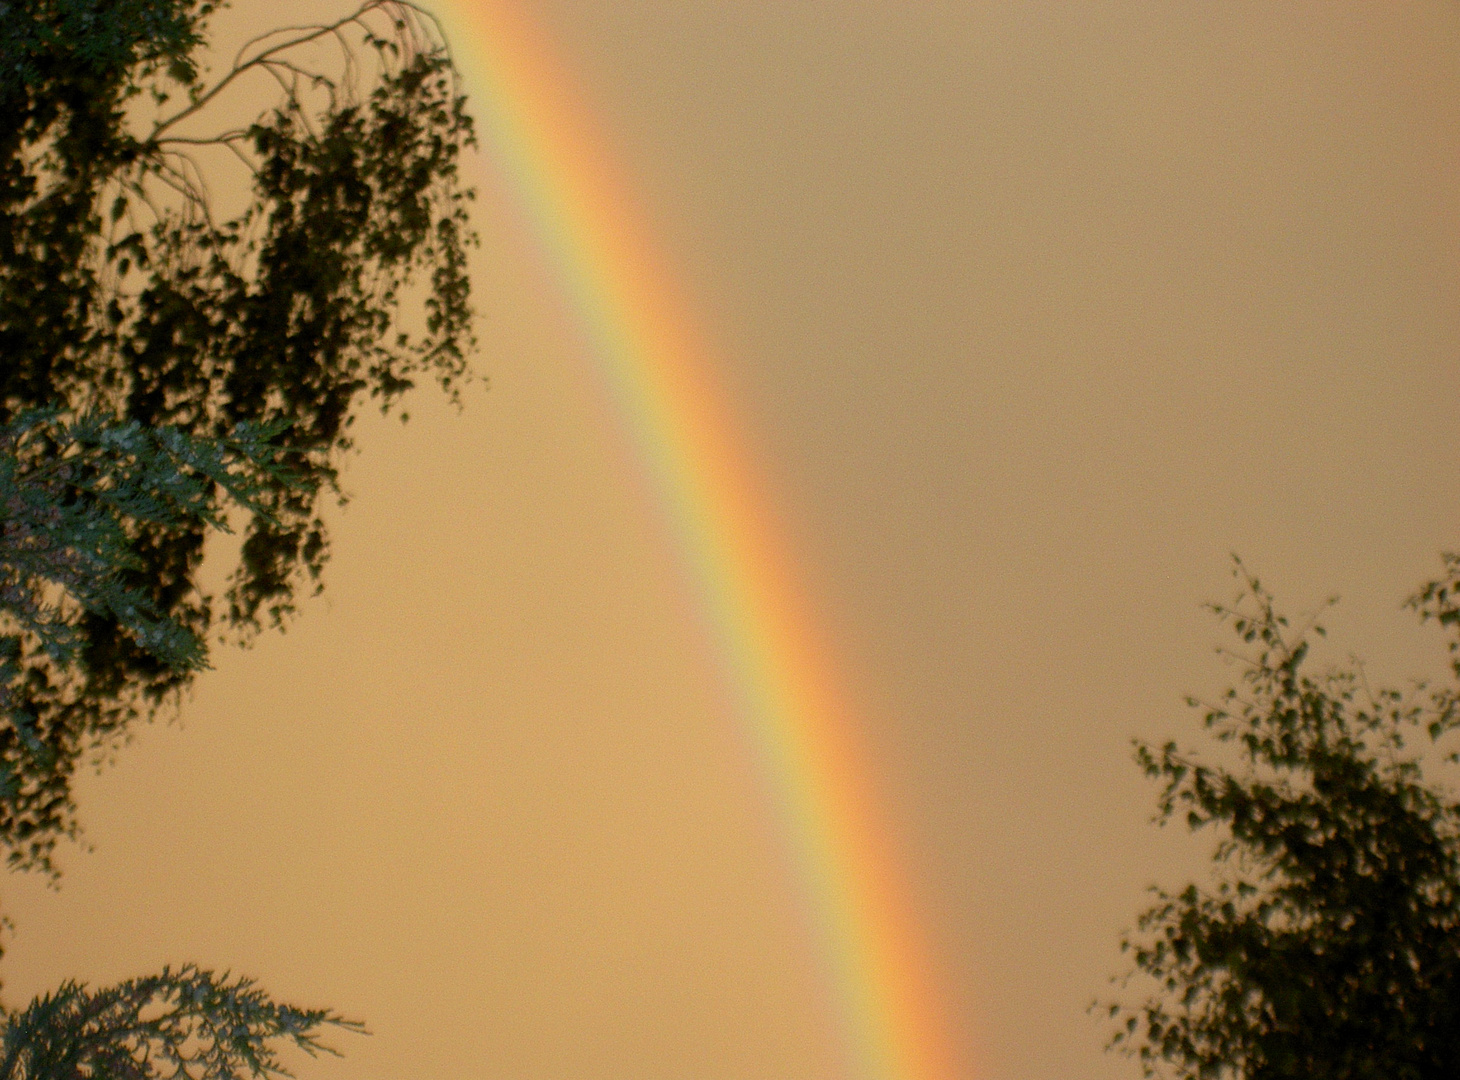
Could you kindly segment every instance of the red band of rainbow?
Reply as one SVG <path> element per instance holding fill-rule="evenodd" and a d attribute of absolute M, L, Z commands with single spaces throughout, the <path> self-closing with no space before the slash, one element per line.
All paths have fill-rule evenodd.
<path fill-rule="evenodd" d="M 569 80 L 524 12 L 508 0 L 453 0 L 451 29 L 484 149 L 515 191 L 547 260 L 591 342 L 595 364 L 667 520 L 744 721 L 762 756 L 812 916 L 846 1046 L 849 1080 L 953 1080 L 956 1069 L 925 949 L 905 883 L 869 789 L 866 762 L 806 605 L 799 601 L 786 552 L 723 406 L 709 386 L 707 352 L 693 330 L 684 304 L 638 221 L 607 156 L 597 145 Z"/>

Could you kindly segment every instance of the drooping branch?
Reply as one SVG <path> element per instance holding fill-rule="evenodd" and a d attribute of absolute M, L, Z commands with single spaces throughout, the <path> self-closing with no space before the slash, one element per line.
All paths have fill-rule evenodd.
<path fill-rule="evenodd" d="M 410 0 L 368 0 L 353 12 L 330 23 L 275 28 L 251 39 L 240 48 L 228 72 L 212 86 L 194 94 L 188 105 L 156 121 L 142 143 L 154 145 L 166 131 L 204 109 L 238 79 L 254 69 L 266 69 L 280 62 L 280 56 L 325 37 L 335 37 L 345 66 L 343 85 L 350 86 L 356 82 L 355 48 L 342 31 L 347 27 L 356 26 L 371 43 L 392 41 L 376 34 L 368 16 L 379 12 L 392 22 L 393 42 L 406 47 L 406 60 L 427 48 L 438 48 L 445 52 L 445 40 L 435 16 Z M 282 34 L 294 35 L 249 55 L 253 48 Z M 429 35 L 422 31 L 429 24 L 436 32 Z"/>
<path fill-rule="evenodd" d="M 209 0 L 132 0 L 107 8 L 109 38 L 100 47 L 19 27 L 34 79 L 0 84 L 15 109 L 16 125 L 0 129 L 0 166 L 18 180 L 0 188 L 0 229 L 8 251 L 0 270 L 0 425 L 37 408 L 59 407 L 72 420 L 95 410 L 152 430 L 173 427 L 199 440 L 226 438 L 240 424 L 281 424 L 280 443 L 306 484 L 270 483 L 247 513 L 238 564 L 221 601 L 197 588 L 209 524 L 131 518 L 126 533 L 137 560 L 121 569 L 140 606 L 127 610 L 69 603 L 45 616 L 73 637 L 73 662 L 56 662 L 30 637 L 8 661 L 6 712 L 22 721 L 0 727 L 0 762 L 10 769 L 15 798 L 0 807 L 0 843 L 35 865 L 73 822 L 69 776 L 80 757 L 172 698 L 194 669 L 163 663 L 127 625 L 131 609 L 198 639 L 212 627 L 247 636 L 290 615 L 297 593 L 317 585 L 330 548 L 318 501 L 334 484 L 355 411 L 367 395 L 389 408 L 420 374 L 430 374 L 452 395 L 467 376 L 472 317 L 464 251 L 473 241 L 457 166 L 473 132 L 438 25 L 409 2 L 373 0 L 335 23 L 260 37 L 217 81 L 199 81 L 194 56 Z M 206 129 L 211 107 L 248 72 L 279 87 L 253 124 Z M 222 147 L 250 173 L 249 202 L 231 218 L 215 204 L 219 162 L 208 148 Z M 135 99 L 149 92 L 161 116 L 131 128 Z M 172 19 L 160 40 L 149 14 L 156 6 Z M 186 104 L 167 106 L 179 86 L 189 93 Z"/>

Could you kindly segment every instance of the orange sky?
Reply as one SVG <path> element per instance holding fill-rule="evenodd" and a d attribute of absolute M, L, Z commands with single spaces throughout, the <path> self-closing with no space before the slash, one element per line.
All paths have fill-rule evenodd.
<path fill-rule="evenodd" d="M 1218 692 L 1233 675 L 1210 655 L 1218 632 L 1198 603 L 1230 595 L 1226 553 L 1236 549 L 1296 610 L 1341 593 L 1329 630 L 1337 652 L 1366 655 L 1376 682 L 1439 670 L 1439 649 L 1398 605 L 1460 539 L 1452 412 L 1460 382 L 1460 13 L 1450 4 L 1012 3 L 523 0 L 578 81 L 722 356 L 717 372 L 761 461 L 868 730 L 894 825 L 903 833 L 970 1071 L 982 1080 L 1131 1080 L 1139 1068 L 1101 1053 L 1102 1027 L 1083 1012 L 1119 965 L 1115 944 L 1151 881 L 1184 882 L 1205 850 L 1147 827 L 1154 794 L 1129 762 L 1128 737 L 1191 731 L 1181 695 Z M 254 975 L 279 996 L 365 1018 L 375 1035 L 337 1039 L 347 1058 L 301 1066 L 300 1079 L 834 1080 L 823 998 L 750 754 L 728 718 L 657 521 L 646 511 L 573 329 L 489 163 L 483 163 L 478 288 L 484 375 L 460 415 L 418 392 L 408 427 L 365 419 L 326 589 L 285 634 L 216 658 L 174 727 L 149 728 L 82 792 L 91 852 L 65 852 L 62 891 L 13 877 L 4 898 L 17 927 L 2 967 L 11 1002 L 72 976 L 106 982 L 186 959 Z M 300 21 L 305 5 L 237 1 L 248 18 Z"/>

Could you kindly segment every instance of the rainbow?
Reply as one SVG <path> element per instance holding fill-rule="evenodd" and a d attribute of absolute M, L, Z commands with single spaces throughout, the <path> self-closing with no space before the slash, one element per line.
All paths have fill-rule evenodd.
<path fill-rule="evenodd" d="M 696 333 L 684 302 L 657 256 L 608 157 L 597 144 L 581 103 L 537 28 L 513 0 L 452 0 L 455 59 L 465 74 L 484 150 L 516 191 L 545 257 L 590 340 L 597 368 L 670 527 L 732 692 L 762 757 L 797 866 L 845 1047 L 847 1080 L 954 1080 L 953 1057 L 931 971 L 884 823 L 878 814 L 844 701 L 805 604 L 744 450 L 709 380 L 708 352 Z"/>

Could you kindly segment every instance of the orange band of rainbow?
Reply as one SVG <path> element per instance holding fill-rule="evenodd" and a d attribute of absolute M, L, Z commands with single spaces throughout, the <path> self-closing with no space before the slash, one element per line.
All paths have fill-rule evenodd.
<path fill-rule="evenodd" d="M 605 153 L 598 148 L 571 84 L 525 13 L 508 0 L 453 0 L 455 44 L 486 153 L 516 191 L 550 266 L 591 342 L 596 366 L 667 519 L 740 711 L 762 755 L 814 923 L 846 1045 L 848 1080 L 952 1080 L 956 1071 L 922 939 L 881 818 L 871 797 L 865 758 L 856 746 L 849 715 L 805 604 L 798 600 L 786 553 L 724 409 L 708 382 L 707 352 L 692 330 L 688 306 L 677 294 Z"/>

